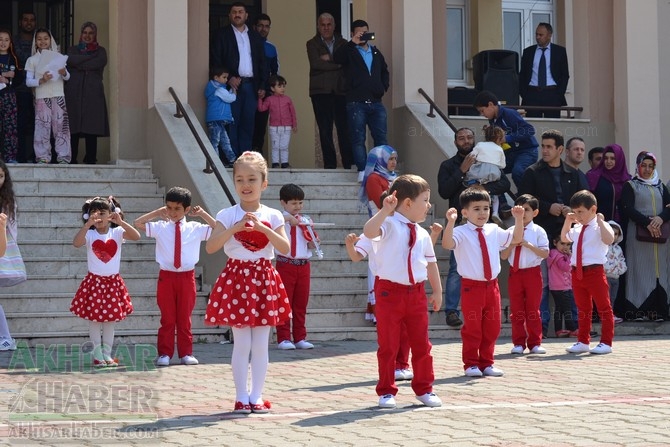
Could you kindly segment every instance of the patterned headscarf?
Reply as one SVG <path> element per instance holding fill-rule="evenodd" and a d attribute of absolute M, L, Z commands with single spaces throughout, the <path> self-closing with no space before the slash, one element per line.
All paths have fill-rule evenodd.
<path fill-rule="evenodd" d="M 359 192 L 359 200 L 367 206 L 369 199 L 366 192 L 366 184 L 369 177 L 373 172 L 376 172 L 391 182 L 397 177 L 397 173 L 394 171 L 392 172 L 387 169 L 388 161 L 393 154 L 397 156 L 397 152 L 390 146 L 384 145 L 373 147 L 368 154 L 364 173 L 364 177 Z"/>
<path fill-rule="evenodd" d="M 649 185 L 653 186 L 657 185 L 660 181 L 657 170 L 655 168 L 651 179 L 646 179 L 642 178 L 639 173 L 641 163 L 645 160 L 652 160 L 655 167 L 657 163 L 657 160 L 654 154 L 648 151 L 641 151 L 638 155 L 636 159 L 636 172 L 635 177 L 640 181 Z"/>
<path fill-rule="evenodd" d="M 615 193 L 615 200 L 619 200 L 624 183 L 632 178 L 629 172 L 626 164 L 625 155 L 622 147 L 616 144 L 612 144 L 605 147 L 602 158 L 598 166 L 588 171 L 586 175 L 590 190 L 593 191 L 596 189 L 599 179 L 602 177 L 609 181 L 613 186 Z M 615 166 L 611 169 L 606 169 L 604 161 L 604 154 L 612 152 L 615 157 Z"/>
<path fill-rule="evenodd" d="M 98 49 L 99 45 L 97 41 L 97 27 L 94 23 L 89 21 L 84 23 L 81 27 L 81 32 L 79 40 L 78 47 L 80 54 L 89 55 L 94 54 Z M 89 43 L 84 42 L 82 37 L 85 28 L 90 27 L 93 31 L 93 41 Z"/>

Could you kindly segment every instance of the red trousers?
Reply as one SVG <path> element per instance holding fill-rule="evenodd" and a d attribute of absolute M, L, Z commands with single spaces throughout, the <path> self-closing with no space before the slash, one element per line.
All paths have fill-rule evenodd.
<path fill-rule="evenodd" d="M 500 292 L 497 278 L 490 281 L 478 281 L 461 278 L 461 308 L 464 323 L 461 329 L 462 347 L 462 358 L 465 369 L 475 366 L 482 370 L 494 364 L 494 347 L 501 329 L 501 303 Z"/>
<path fill-rule="evenodd" d="M 183 272 L 175 272 L 160 270 L 157 285 L 157 303 L 161 313 L 161 326 L 158 331 L 157 344 L 158 354 L 172 357 L 174 353 L 175 337 L 175 328 L 177 335 L 177 350 L 180 358 L 192 354 L 191 314 L 195 305 L 196 295 L 196 288 L 194 270 Z"/>
<path fill-rule="evenodd" d="M 280 262 L 279 259 L 276 263 L 276 269 L 280 275 L 286 291 L 292 311 L 292 319 L 288 320 L 283 324 L 276 327 L 278 344 L 286 340 L 291 340 L 291 321 L 293 325 L 293 341 L 298 342 L 306 339 L 307 334 L 305 324 L 307 307 L 309 298 L 310 290 L 311 269 L 309 261 L 303 265 L 296 265 L 286 262 Z"/>
<path fill-rule="evenodd" d="M 593 265 L 584 267 L 583 272 L 583 278 L 580 280 L 576 278 L 575 269 L 572 270 L 572 282 L 575 301 L 578 311 L 578 331 L 579 329 L 578 341 L 586 344 L 590 344 L 590 334 L 592 323 L 593 302 L 595 302 L 601 321 L 601 338 L 599 342 L 612 346 L 614 331 L 613 313 L 609 296 L 609 287 L 603 265 Z"/>
<path fill-rule="evenodd" d="M 427 300 L 423 283 L 410 286 L 404 285 L 381 279 L 377 279 L 375 286 L 378 350 L 377 352 L 379 380 L 376 389 L 377 394 L 381 396 L 387 394 L 396 395 L 398 390 L 394 375 L 396 360 L 399 350 L 402 326 L 404 322 L 407 329 L 407 338 L 412 354 L 412 366 L 414 375 L 411 386 L 416 396 L 432 392 L 434 379 L 432 349 L 428 336 L 428 315 Z"/>
<path fill-rule="evenodd" d="M 543 283 L 540 266 L 524 269 L 514 272 L 510 269 L 508 284 L 508 290 L 510 298 L 510 316 L 512 327 L 512 339 L 513 345 L 531 349 L 542 344 L 542 326 L 540 310 Z"/>

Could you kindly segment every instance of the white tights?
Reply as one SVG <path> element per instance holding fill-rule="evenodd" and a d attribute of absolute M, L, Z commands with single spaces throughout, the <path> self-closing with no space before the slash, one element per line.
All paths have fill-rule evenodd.
<path fill-rule="evenodd" d="M 11 337 L 8 325 L 4 311 L 3 307 L 0 304 L 0 339 L 4 338 L 5 339 L 11 339 Z"/>
<path fill-rule="evenodd" d="M 263 404 L 262 397 L 269 360 L 268 348 L 271 326 L 266 326 L 254 327 L 232 328 L 234 341 L 231 364 L 236 393 L 236 401 L 246 404 Z M 249 373 L 249 365 L 251 365 L 251 389 L 249 390 L 247 385 Z"/>
<path fill-rule="evenodd" d="M 93 345 L 93 354 L 95 359 L 100 360 L 111 360 L 111 355 L 112 347 L 114 339 L 115 326 L 115 322 L 105 322 L 89 321 L 89 335 Z"/>

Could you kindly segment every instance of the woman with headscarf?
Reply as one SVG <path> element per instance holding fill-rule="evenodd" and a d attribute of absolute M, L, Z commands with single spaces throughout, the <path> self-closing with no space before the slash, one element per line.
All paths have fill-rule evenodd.
<path fill-rule="evenodd" d="M 626 259 L 628 266 L 624 313 L 626 319 L 661 321 L 668 318 L 668 298 L 667 294 L 670 289 L 670 282 L 666 267 L 669 251 L 667 242 L 662 243 L 641 241 L 636 238 L 637 226 L 646 227 L 655 238 L 661 233 L 661 225 L 670 219 L 670 193 L 660 179 L 656 170 L 656 157 L 651 152 L 641 151 L 636 158 L 636 175 L 623 186 L 620 204 L 623 217 L 629 220 L 626 235 Z"/>
<path fill-rule="evenodd" d="M 624 151 L 620 145 L 612 144 L 605 147 L 601 161 L 596 167 L 588 171 L 586 175 L 590 191 L 596 196 L 598 203 L 598 212 L 603 214 L 606 220 L 614 220 L 621 223 L 619 212 L 619 202 L 621 198 L 621 194 L 624 184 L 631 179 L 626 163 Z"/>
<path fill-rule="evenodd" d="M 370 217 L 374 215 L 380 208 L 380 198 L 383 192 L 387 191 L 391 183 L 397 176 L 395 170 L 397 162 L 397 152 L 391 147 L 387 145 L 373 147 L 368 154 L 364 175 L 359 192 L 359 200 L 368 207 Z"/>
<path fill-rule="evenodd" d="M 97 43 L 97 26 L 91 22 L 85 22 L 81 28 L 81 33 L 78 45 L 70 47 L 67 52 L 68 58 L 68 68 L 72 76 L 65 86 L 65 94 L 70 120 L 72 163 L 77 163 L 79 140 L 82 135 L 85 139 L 86 151 L 83 161 L 87 164 L 95 164 L 97 160 L 97 137 L 109 136 L 108 116 L 103 83 L 103 71 L 107 63 L 107 57 L 106 50 Z"/>

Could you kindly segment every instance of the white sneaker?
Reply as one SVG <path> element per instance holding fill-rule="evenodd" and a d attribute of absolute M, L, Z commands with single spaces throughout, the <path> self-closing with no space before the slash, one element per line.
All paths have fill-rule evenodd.
<path fill-rule="evenodd" d="M 483 376 L 488 376 L 499 377 L 504 375 L 504 371 L 492 365 L 487 367 L 486 367 L 483 372 Z"/>
<path fill-rule="evenodd" d="M 581 342 L 576 342 L 571 346 L 565 349 L 569 353 L 584 353 L 589 352 L 590 348 L 590 346 Z"/>
<path fill-rule="evenodd" d="M 161 355 L 156 361 L 156 366 L 169 366 L 170 362 L 170 357 L 166 355 Z"/>
<path fill-rule="evenodd" d="M 465 376 L 470 377 L 482 377 L 482 371 L 476 366 L 471 366 L 464 371 Z"/>
<path fill-rule="evenodd" d="M 297 348 L 296 347 L 292 342 L 288 340 L 285 340 L 278 344 L 278 349 L 283 350 L 294 350 Z"/>
<path fill-rule="evenodd" d="M 414 376 L 412 371 L 408 369 L 396 369 L 394 375 L 396 381 L 408 380 L 412 380 Z"/>
<path fill-rule="evenodd" d="M 181 364 L 186 365 L 195 365 L 199 364 L 198 360 L 193 356 L 191 355 L 186 355 L 181 358 Z"/>
<path fill-rule="evenodd" d="M 592 348 L 589 352 L 592 354 L 607 354 L 612 353 L 612 348 L 608 345 L 603 343 L 599 343 L 596 347 Z"/>
<path fill-rule="evenodd" d="M 434 393 L 427 393 L 425 394 L 420 396 L 416 396 L 417 399 L 426 406 L 429 407 L 439 407 L 443 404 L 442 403 L 441 399 Z"/>
<path fill-rule="evenodd" d="M 313 349 L 314 347 L 315 346 L 311 343 L 306 341 L 306 340 L 302 340 L 296 343 L 295 344 L 295 348 L 300 349 Z"/>
<path fill-rule="evenodd" d="M 380 396 L 379 399 L 378 406 L 381 408 L 396 408 L 396 402 L 394 396 L 391 394 L 385 394 L 387 395 Z"/>
<path fill-rule="evenodd" d="M 520 345 L 515 345 L 512 349 L 510 354 L 521 355 L 524 353 L 524 347 Z"/>
<path fill-rule="evenodd" d="M 358 173 L 358 177 L 357 179 L 358 183 L 362 183 L 362 180 L 363 182 L 365 172 L 363 171 L 359 171 Z"/>
<path fill-rule="evenodd" d="M 530 350 L 531 355 L 532 354 L 546 354 L 546 352 L 547 352 L 545 348 L 539 345 L 538 345 L 534 347 Z"/>
<path fill-rule="evenodd" d="M 2 338 L 0 342 L 0 351 L 15 351 L 17 348 L 16 344 L 16 340 L 12 338 Z"/>

